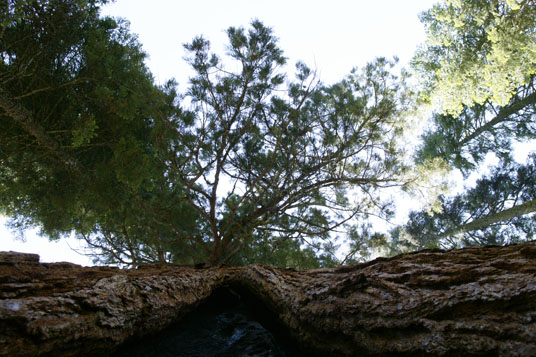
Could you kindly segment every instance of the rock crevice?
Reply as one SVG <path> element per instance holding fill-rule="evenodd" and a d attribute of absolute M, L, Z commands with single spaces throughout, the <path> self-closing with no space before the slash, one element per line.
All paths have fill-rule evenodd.
<path fill-rule="evenodd" d="M 299 271 L 262 266 L 230 267 L 203 269 L 170 266 L 131 270 L 103 267 L 85 268 L 65 263 L 43 264 L 35 257 L 9 252 L 0 252 L 0 355 L 79 355 L 112 354 L 124 343 L 137 337 L 156 333 L 182 319 L 210 297 L 224 290 L 255 306 L 267 325 L 282 332 L 303 354 L 324 356 L 405 354 L 412 355 L 502 355 L 523 356 L 536 355 L 536 242 L 504 247 L 469 248 L 445 252 L 437 250 L 408 254 L 342 268 Z"/>

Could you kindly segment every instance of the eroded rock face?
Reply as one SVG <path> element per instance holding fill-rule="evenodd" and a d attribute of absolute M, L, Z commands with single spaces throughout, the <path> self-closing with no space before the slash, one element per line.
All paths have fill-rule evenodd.
<path fill-rule="evenodd" d="M 265 266 L 231 267 L 204 269 L 166 266 L 135 270 L 124 270 L 108 267 L 83 268 L 69 263 L 41 264 L 34 258 L 17 258 L 15 253 L 0 254 L 0 355 L 111 355 L 123 343 L 139 336 L 155 333 L 180 320 L 218 290 L 227 289 L 242 297 L 243 302 L 259 310 L 264 317 L 264 321 L 289 337 L 304 355 L 332 356 L 405 354 L 416 355 L 500 355 L 525 356 L 536 355 L 536 244 L 534 242 L 508 247 L 470 248 L 447 252 L 437 251 L 424 251 L 342 268 L 305 271 L 284 270 Z"/>
<path fill-rule="evenodd" d="M 0 264 L 5 263 L 3 264 L 30 263 L 39 263 L 39 255 L 30 253 L 22 253 L 10 251 L 8 252 L 0 252 Z"/>
<path fill-rule="evenodd" d="M 265 267 L 251 267 L 244 271 L 250 289 L 263 292 L 265 304 L 273 304 L 295 338 L 316 351 L 329 355 L 375 355 L 405 353 L 421 355 L 504 355 L 531 356 L 536 354 L 536 246 L 532 243 L 519 246 L 465 249 L 449 252 L 431 251 L 399 256 L 391 259 L 378 259 L 372 262 L 350 267 L 303 272 L 283 272 Z"/>
<path fill-rule="evenodd" d="M 13 264 L 0 264 L 0 355 L 34 355 L 52 352 L 56 355 L 85 355 L 108 354 L 129 337 L 162 329 L 192 310 L 200 302 L 209 296 L 213 289 L 226 279 L 226 272 L 189 269 L 165 269 L 123 270 L 107 267 L 84 268 L 76 265 L 63 263 L 34 265 L 17 263 Z"/>

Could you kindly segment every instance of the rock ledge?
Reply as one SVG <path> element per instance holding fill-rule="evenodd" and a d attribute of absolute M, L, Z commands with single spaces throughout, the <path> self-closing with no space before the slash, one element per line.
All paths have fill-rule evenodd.
<path fill-rule="evenodd" d="M 525 356 L 536 355 L 536 242 L 504 247 L 469 248 L 452 251 L 424 251 L 342 268 L 301 271 L 260 266 L 199 269 L 171 266 L 129 270 L 106 267 L 83 267 L 66 263 L 39 263 L 39 256 L 9 252 L 0 252 L 0 356 L 28 356 L 52 354 L 56 356 L 93 355 L 110 355 L 122 344 L 132 338 L 160 331 L 193 310 L 218 290 L 225 289 L 241 296 L 246 303 L 262 308 L 273 324 L 286 333 L 305 355 L 332 356 L 409 354 L 413 355 L 486 355 Z"/>

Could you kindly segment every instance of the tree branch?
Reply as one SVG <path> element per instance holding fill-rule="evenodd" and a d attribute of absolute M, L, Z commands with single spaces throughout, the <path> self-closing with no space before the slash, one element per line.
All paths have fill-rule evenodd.
<path fill-rule="evenodd" d="M 76 160 L 64 152 L 56 141 L 52 139 L 42 127 L 38 123 L 34 121 L 30 112 L 20 104 L 14 100 L 6 90 L 2 87 L 0 87 L 0 106 L 6 113 L 9 116 L 21 125 L 23 129 L 36 138 L 39 144 L 47 149 L 68 167 L 81 176 L 83 176 L 81 167 Z"/>

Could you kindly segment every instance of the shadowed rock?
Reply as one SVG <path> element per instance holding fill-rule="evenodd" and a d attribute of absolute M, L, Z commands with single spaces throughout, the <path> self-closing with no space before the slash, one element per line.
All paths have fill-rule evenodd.
<path fill-rule="evenodd" d="M 5 264 L 28 263 L 39 263 L 39 259 L 40 259 L 38 254 L 26 253 L 22 253 L 10 251 L 8 252 L 0 252 L 0 264 Z"/>
<path fill-rule="evenodd" d="M 296 356 L 297 352 L 263 326 L 259 321 L 259 311 L 252 305 L 247 305 L 239 295 L 229 288 L 222 288 L 212 294 L 210 298 L 197 309 L 186 316 L 179 322 L 164 330 L 150 335 L 144 338 L 135 338 L 123 345 L 114 356 L 121 357 L 146 357 L 197 356 L 232 357 L 241 356 L 274 357 Z"/>
<path fill-rule="evenodd" d="M 84 268 L 73 265 L 28 263 L 0 264 L 0 355 L 112 355 L 123 344 L 143 336 L 153 335 L 169 326 L 175 326 L 212 295 L 222 291 L 235 295 L 250 309 L 257 310 L 261 322 L 272 331 L 276 331 L 304 355 L 333 356 L 406 354 L 411 355 L 490 355 L 523 356 L 536 355 L 536 243 L 531 243 L 502 247 L 469 248 L 446 252 L 434 250 L 402 255 L 347 267 L 305 271 L 279 269 L 265 266 L 231 267 L 204 269 L 168 266 L 134 270 L 124 270 L 107 267 Z"/>

